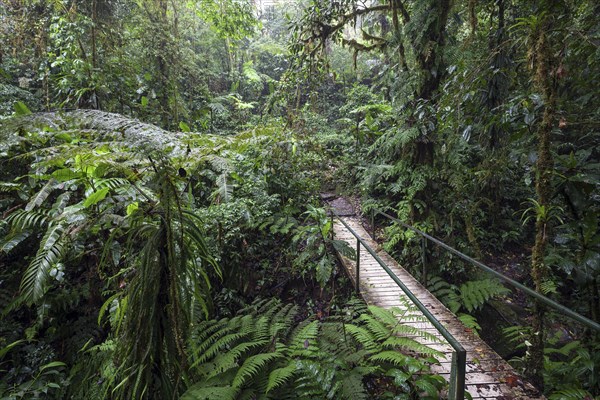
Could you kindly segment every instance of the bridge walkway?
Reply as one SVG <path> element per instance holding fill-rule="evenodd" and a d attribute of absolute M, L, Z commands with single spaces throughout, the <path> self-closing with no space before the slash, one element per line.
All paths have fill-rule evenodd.
<path fill-rule="evenodd" d="M 463 325 L 459 319 L 379 246 L 363 227 L 360 219 L 352 216 L 343 216 L 344 220 L 378 255 L 429 311 L 435 316 L 466 350 L 467 356 L 465 388 L 474 399 L 503 399 L 543 399 L 532 385 L 519 376 L 513 368 L 488 346 L 484 341 Z M 363 249 L 360 252 L 360 268 L 359 272 L 360 292 L 366 303 L 386 308 L 398 307 L 403 308 L 410 301 L 402 290 L 382 268 L 372 255 Z M 400 316 L 402 323 L 414 326 L 434 335 L 439 338 L 439 342 L 434 343 L 421 337 L 415 337 L 416 340 L 442 352 L 445 356 L 438 365 L 432 365 L 432 372 L 439 374 L 449 381 L 452 355 L 453 349 L 430 322 L 426 320 L 415 322 Z M 357 239 L 351 233 L 339 220 L 335 218 L 333 229 L 335 238 L 347 242 L 351 247 L 356 248 Z M 354 284 L 356 284 L 356 261 L 339 256 Z"/>

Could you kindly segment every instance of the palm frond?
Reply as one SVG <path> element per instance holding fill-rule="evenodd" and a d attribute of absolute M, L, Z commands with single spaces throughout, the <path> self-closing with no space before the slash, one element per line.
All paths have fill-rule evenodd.
<path fill-rule="evenodd" d="M 32 235 L 32 231 L 28 230 L 24 230 L 19 232 L 11 234 L 4 238 L 0 243 L 0 252 L 8 253 L 17 246 Z"/>
<path fill-rule="evenodd" d="M 47 282 L 51 268 L 62 259 L 66 251 L 66 241 L 63 235 L 65 230 L 63 225 L 59 224 L 58 225 L 50 226 L 46 232 L 41 242 L 40 247 L 34 259 L 25 272 L 22 279 L 20 289 L 24 301 L 30 304 L 39 301 L 48 289 Z"/>
<path fill-rule="evenodd" d="M 53 190 L 57 181 L 52 178 L 45 184 L 35 196 L 33 196 L 26 206 L 24 211 L 30 211 L 37 207 L 41 206 L 41 205 L 48 197 Z"/>

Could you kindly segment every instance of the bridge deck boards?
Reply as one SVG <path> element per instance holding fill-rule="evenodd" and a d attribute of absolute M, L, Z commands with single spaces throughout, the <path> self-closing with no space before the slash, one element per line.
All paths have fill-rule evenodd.
<path fill-rule="evenodd" d="M 358 219 L 350 217 L 344 217 L 345 222 L 372 248 L 376 250 L 379 256 L 410 290 L 464 347 L 467 352 L 467 364 L 466 387 L 473 399 L 543 399 L 531 384 L 525 381 L 497 354 L 482 340 L 463 325 L 460 320 L 390 256 L 379 248 L 378 244 L 368 234 Z M 361 294 L 367 303 L 387 308 L 397 307 L 404 308 L 408 298 L 371 255 L 366 250 L 361 248 L 360 255 L 360 286 Z M 402 321 L 407 324 L 421 329 L 439 338 L 443 342 L 433 343 L 431 339 L 420 337 L 414 339 L 444 353 L 445 358 L 440 358 L 440 365 L 432 365 L 433 372 L 449 379 L 452 353 L 451 347 L 424 316 L 411 311 L 409 321 Z M 356 248 L 356 238 L 337 219 L 334 223 L 334 234 L 336 239 L 346 241 L 351 247 Z M 354 284 L 356 282 L 355 261 L 339 256 Z"/>

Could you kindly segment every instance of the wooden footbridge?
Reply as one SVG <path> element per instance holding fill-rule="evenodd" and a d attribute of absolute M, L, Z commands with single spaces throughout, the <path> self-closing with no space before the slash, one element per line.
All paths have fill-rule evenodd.
<path fill-rule="evenodd" d="M 358 261 L 339 256 L 354 283 L 367 303 L 385 308 L 406 307 L 407 301 L 424 306 L 423 315 L 430 313 L 433 323 L 423 317 L 417 322 L 410 319 L 404 320 L 400 317 L 402 323 L 414 326 L 438 337 L 440 341 L 433 341 L 419 336 L 414 339 L 439 351 L 446 356 L 440 360 L 440 365 L 432 365 L 432 371 L 442 376 L 450 383 L 449 398 L 456 399 L 463 399 L 465 391 L 474 399 L 544 399 L 537 390 L 516 373 L 514 369 L 496 353 L 482 340 L 463 325 L 460 320 L 391 257 L 383 251 L 363 227 L 359 218 L 338 207 L 333 229 L 335 238 L 346 242 L 351 246 L 358 249 Z M 446 333 L 445 338 L 436 323 Z"/>

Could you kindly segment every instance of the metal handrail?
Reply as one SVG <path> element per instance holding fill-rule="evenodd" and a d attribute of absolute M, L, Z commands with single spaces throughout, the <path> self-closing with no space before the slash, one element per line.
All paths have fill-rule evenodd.
<path fill-rule="evenodd" d="M 359 291 L 360 255 L 360 245 L 362 245 L 373 257 L 390 277 L 395 282 L 436 329 L 448 342 L 453 349 L 451 364 L 449 398 L 451 400 L 463 400 L 465 391 L 466 363 L 466 350 L 454 337 L 431 313 L 399 278 L 393 272 L 379 256 L 332 208 L 331 210 L 332 221 L 334 215 L 348 230 L 357 240 L 357 256 L 356 287 Z"/>
<path fill-rule="evenodd" d="M 581 315 L 537 292 L 506 276 L 500 273 L 480 262 L 451 247 L 440 240 L 416 228 L 411 226 L 388 214 L 378 209 L 373 208 L 372 223 L 375 215 L 379 214 L 401 225 L 406 228 L 411 230 L 464 260 L 493 275 L 504 282 L 524 292 L 528 295 L 536 299 L 551 308 L 579 322 L 597 332 L 600 332 L 600 324 L 586 317 Z"/>

